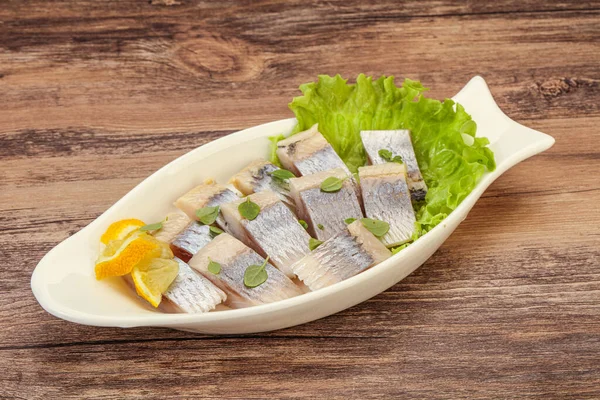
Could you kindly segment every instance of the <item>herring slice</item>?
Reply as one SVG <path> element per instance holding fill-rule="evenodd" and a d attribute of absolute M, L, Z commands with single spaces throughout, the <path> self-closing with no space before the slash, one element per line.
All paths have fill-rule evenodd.
<path fill-rule="evenodd" d="M 383 261 L 391 256 L 391 252 L 368 230 L 364 227 L 361 221 L 354 221 L 343 231 L 326 241 L 302 259 L 292 265 L 292 269 L 299 279 L 313 291 L 326 287 L 351 277 Z"/>
<path fill-rule="evenodd" d="M 226 304 L 233 308 L 238 308 L 274 302 L 302 294 L 302 290 L 278 269 L 267 263 L 266 270 L 268 277 L 266 281 L 257 287 L 251 288 L 246 287 L 244 283 L 244 275 L 247 268 L 252 265 L 262 265 L 265 259 L 231 235 L 225 233 L 218 236 L 196 254 L 190 261 L 189 266 L 201 273 L 228 295 Z M 213 261 L 220 265 L 220 271 L 217 275 L 208 270 L 208 264 Z"/>
<path fill-rule="evenodd" d="M 227 295 L 209 280 L 200 274 L 191 269 L 188 264 L 177 258 L 175 258 L 179 265 L 179 272 L 176 278 L 163 295 L 171 304 L 175 309 L 174 311 L 185 313 L 203 313 L 211 311 L 218 305 L 226 301 Z"/>
<path fill-rule="evenodd" d="M 361 219 L 363 215 L 356 192 L 356 188 L 353 182 L 342 168 L 336 168 L 297 178 L 290 178 L 290 184 L 291 194 L 295 200 L 298 217 L 308 222 L 310 234 L 320 240 L 326 240 L 347 228 L 344 221 L 348 218 Z M 336 192 L 323 192 L 320 187 L 323 181 L 329 177 L 335 177 L 343 180 L 342 188 Z"/>
<path fill-rule="evenodd" d="M 210 231 L 210 227 L 202 224 L 196 221 L 192 221 L 176 236 L 175 236 L 170 245 L 171 249 L 176 257 L 181 258 L 184 262 L 188 262 L 199 250 L 211 241 L 214 235 Z"/>
<path fill-rule="evenodd" d="M 366 217 L 387 222 L 390 227 L 389 231 L 381 238 L 384 244 L 389 247 L 397 246 L 409 241 L 415 229 L 415 216 L 411 201 L 411 196 L 406 181 L 406 170 L 404 164 L 392 163 L 359 167 L 359 176 L 361 184 L 363 201 Z"/>
<path fill-rule="evenodd" d="M 318 130 L 318 125 L 316 124 L 309 129 L 303 132 L 298 133 L 278 142 L 276 152 L 283 166 L 297 175 L 307 175 L 326 170 L 337 168 L 342 168 L 347 175 L 351 177 L 351 173 L 348 169 L 345 164 L 332 147 Z"/>
<path fill-rule="evenodd" d="M 230 181 L 239 191 L 245 195 L 249 195 L 255 193 L 267 190 L 271 190 L 278 194 L 281 200 L 293 211 L 295 207 L 294 202 L 290 195 L 288 182 L 278 180 L 272 177 L 271 173 L 279 169 L 276 165 L 264 160 L 255 160 L 231 178 Z"/>
<path fill-rule="evenodd" d="M 269 256 L 272 263 L 292 280 L 295 276 L 289 266 L 309 252 L 308 244 L 310 237 L 289 209 L 283 204 L 278 195 L 271 191 L 263 191 L 247 197 L 260 207 L 260 212 L 254 220 L 248 220 L 242 217 L 238 209 L 239 205 L 247 199 L 240 199 L 221 206 L 221 212 L 232 234 L 247 245 L 255 250 L 264 257 Z"/>
<path fill-rule="evenodd" d="M 239 195 L 232 190 L 223 185 L 215 183 L 206 183 L 195 187 L 175 201 L 175 206 L 184 212 L 191 220 L 197 220 L 196 211 L 201 208 L 219 206 L 222 204 L 233 201 L 239 198 Z M 227 228 L 221 214 L 216 221 L 219 226 L 226 230 Z"/>
<path fill-rule="evenodd" d="M 154 233 L 153 232 L 153 236 L 157 239 L 167 243 L 170 243 L 191 221 L 185 214 L 181 213 L 169 213 L 166 217 L 162 224 L 162 228 Z"/>
<path fill-rule="evenodd" d="M 427 187 L 420 171 L 412 143 L 410 130 L 382 130 L 380 131 L 361 131 L 361 138 L 371 164 L 381 164 L 387 162 L 378 154 L 381 149 L 389 150 L 393 156 L 399 155 L 406 166 L 407 174 L 407 183 L 413 200 L 416 201 L 424 200 L 427 193 Z"/>

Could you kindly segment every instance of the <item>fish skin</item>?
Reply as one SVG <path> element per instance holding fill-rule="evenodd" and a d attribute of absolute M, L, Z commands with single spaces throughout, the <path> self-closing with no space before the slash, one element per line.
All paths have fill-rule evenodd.
<path fill-rule="evenodd" d="M 410 130 L 383 130 L 379 131 L 361 131 L 360 135 L 368 157 L 371 163 L 375 165 L 387 162 L 378 155 L 379 150 L 384 149 L 390 150 L 394 156 L 397 155 L 401 156 L 406 167 L 407 173 L 407 181 L 413 201 L 419 201 L 424 200 L 428 190 L 420 171 L 412 143 Z"/>
<path fill-rule="evenodd" d="M 225 233 L 218 236 L 200 251 L 190 260 L 189 265 L 208 279 L 227 294 L 227 305 L 233 308 L 238 308 L 269 303 L 296 296 L 302 294 L 302 290 L 280 271 L 269 263 L 265 266 L 268 278 L 264 283 L 254 288 L 249 288 L 244 285 L 244 274 L 249 265 L 262 265 L 265 259 L 231 235 Z M 221 265 L 221 272 L 217 276 L 208 271 L 208 265 L 211 260 Z"/>
<path fill-rule="evenodd" d="M 276 153 L 280 161 L 285 168 L 291 171 L 296 175 L 308 175 L 325 170 L 337 168 L 342 168 L 348 176 L 352 176 L 350 171 L 342 160 L 329 143 L 318 130 L 318 125 L 316 124 L 309 129 L 291 136 L 278 142 Z"/>
<path fill-rule="evenodd" d="M 345 219 L 352 218 L 359 219 L 363 217 L 360 202 L 356 194 L 356 188 L 353 181 L 349 179 L 343 169 L 337 168 L 298 178 L 290 178 L 290 185 L 291 193 L 296 202 L 297 216 L 308 223 L 311 235 L 320 240 L 326 240 L 340 232 L 346 230 Z M 320 186 L 325 179 L 333 176 L 344 180 L 343 187 L 339 191 L 330 193 L 321 191 Z M 325 229 L 319 229 L 317 224 L 322 224 Z"/>
<path fill-rule="evenodd" d="M 238 193 L 223 185 L 212 182 L 209 182 L 195 187 L 175 201 L 175 206 L 185 213 L 191 220 L 197 220 L 196 211 L 201 208 L 219 206 L 225 203 L 233 201 L 240 197 Z M 216 222 L 222 229 L 227 230 L 226 224 L 221 214 L 217 218 Z"/>
<path fill-rule="evenodd" d="M 390 227 L 389 231 L 381 238 L 384 244 L 389 247 L 400 245 L 409 241 L 415 230 L 415 224 L 416 220 L 411 201 L 411 196 L 406 181 L 404 164 L 395 163 L 386 163 L 378 165 L 359 167 L 359 175 L 366 217 L 387 222 Z"/>
<path fill-rule="evenodd" d="M 174 258 L 179 264 L 179 273 L 173 282 L 163 294 L 163 300 L 167 299 L 170 304 L 175 311 L 183 313 L 204 313 L 215 309 L 220 304 L 226 301 L 227 295 L 207 278 L 196 272 L 186 263 L 180 259 Z M 168 307 L 167 305 L 162 307 Z"/>
<path fill-rule="evenodd" d="M 198 251 L 212 240 L 214 235 L 210 231 L 210 227 L 202 224 L 196 221 L 191 221 L 173 240 L 170 245 L 171 249 L 175 256 L 181 258 L 184 262 L 188 262 Z"/>
<path fill-rule="evenodd" d="M 231 234 L 264 257 L 270 256 L 270 262 L 291 279 L 295 277 L 289 266 L 310 251 L 308 244 L 310 237 L 306 231 L 299 223 L 292 212 L 288 209 L 273 191 L 263 191 L 248 196 L 251 201 L 259 205 L 261 211 L 255 219 L 250 221 L 242 217 L 239 212 L 238 206 L 247 199 L 241 199 L 231 203 L 225 204 L 221 207 L 221 211 L 230 229 Z"/>
<path fill-rule="evenodd" d="M 278 194 L 281 200 L 294 212 L 295 210 L 295 204 L 290 195 L 288 182 L 281 182 L 270 175 L 273 171 L 280 169 L 279 167 L 265 160 L 259 159 L 251 163 L 231 178 L 229 182 L 235 186 L 242 194 L 247 195 L 267 190 L 270 190 Z"/>
<path fill-rule="evenodd" d="M 292 269 L 297 275 L 299 279 L 313 291 L 323 288 L 342 281 L 355 275 L 383 261 L 391 256 L 391 252 L 369 231 L 364 227 L 360 221 L 356 221 L 347 226 L 347 229 L 326 241 L 299 261 L 292 265 Z"/>
<path fill-rule="evenodd" d="M 185 214 L 181 213 L 169 213 L 166 217 L 162 224 L 162 228 L 154 232 L 153 231 L 153 236 L 157 239 L 164 242 L 169 243 L 182 231 L 184 230 L 191 221 Z"/>

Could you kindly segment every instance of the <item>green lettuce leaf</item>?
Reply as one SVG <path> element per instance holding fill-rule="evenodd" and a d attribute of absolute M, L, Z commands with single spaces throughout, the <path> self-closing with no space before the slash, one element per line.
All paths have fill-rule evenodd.
<path fill-rule="evenodd" d="M 338 75 L 334 77 L 321 75 L 317 82 L 300 85 L 303 95 L 293 99 L 289 106 L 296 116 L 298 123 L 291 134 L 303 131 L 318 123 L 320 131 L 352 171 L 366 164 L 367 159 L 360 137 L 360 130 L 410 129 L 418 162 L 425 181 L 429 189 L 424 203 L 416 205 L 417 229 L 416 238 L 428 231 L 441 222 L 473 189 L 484 173 L 495 169 L 494 155 L 488 147 L 488 139 L 476 137 L 476 124 L 462 106 L 447 98 L 443 102 L 423 96 L 426 89 L 417 81 L 406 79 L 400 88 L 395 85 L 393 76 L 376 79 L 361 74 L 357 77 L 356 84 L 350 84 Z M 272 161 L 279 162 L 273 151 Z"/>

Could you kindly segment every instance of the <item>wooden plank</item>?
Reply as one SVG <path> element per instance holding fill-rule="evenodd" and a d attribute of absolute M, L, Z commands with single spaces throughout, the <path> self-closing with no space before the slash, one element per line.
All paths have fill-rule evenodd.
<path fill-rule="evenodd" d="M 314 65 L 318 65 L 320 73 L 354 76 L 360 72 L 377 75 L 391 74 L 419 79 L 432 88 L 431 96 L 450 97 L 476 73 L 486 77 L 507 113 L 517 119 L 570 117 L 573 109 L 585 108 L 586 115 L 598 115 L 598 77 L 596 43 L 600 38 L 600 29 L 597 23 L 599 11 L 523 15 L 518 18 L 504 15 L 419 18 L 417 22 L 387 20 L 328 25 L 326 29 L 310 29 L 302 25 L 311 21 L 309 16 L 293 25 L 271 24 L 267 21 L 247 21 L 238 27 L 224 17 L 208 28 L 178 20 L 154 27 L 152 20 L 144 18 L 97 22 L 68 20 L 58 24 L 22 21 L 8 22 L 0 25 L 0 45 L 9 50 L 0 53 L 3 94 L 0 104 L 7 112 L 0 125 L 0 133 L 26 129 L 78 129 L 85 120 L 85 126 L 120 132 L 189 132 L 239 129 L 289 116 L 286 103 L 296 94 L 298 84 L 315 79 Z M 258 31 L 245 24 L 272 27 Z M 26 42 L 17 46 L 13 40 L 17 37 Z M 314 13 L 312 22 L 319 21 L 320 14 Z M 473 38 L 462 42 L 457 37 Z M 443 61 L 444 68 L 434 67 Z M 561 56 L 568 49 L 569 57 Z"/>

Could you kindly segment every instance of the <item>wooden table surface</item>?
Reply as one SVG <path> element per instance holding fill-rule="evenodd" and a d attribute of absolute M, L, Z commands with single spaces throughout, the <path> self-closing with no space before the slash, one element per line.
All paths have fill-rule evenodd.
<path fill-rule="evenodd" d="M 420 398 L 600 398 L 600 1 L 552 1 L 456 2 L 445 0 L 368 3 L 364 1 L 288 2 L 161 0 L 75 1 L 4 0 L 0 9 L 0 398 L 230 398 L 365 399 Z M 554 148 L 511 169 L 493 184 L 463 223 L 435 255 L 411 276 L 375 298 L 329 318 L 282 331 L 238 337 L 210 337 L 164 329 L 117 329 L 82 326 L 56 319 L 41 309 L 30 292 L 29 279 L 38 260 L 55 245 L 90 222 L 153 171 L 191 149 L 236 130 L 292 116 L 287 106 L 300 84 L 315 79 L 317 74 L 337 74 L 352 78 L 361 73 L 420 79 L 437 99 L 454 95 L 474 74 L 484 76 L 501 108 L 513 119 L 556 137 Z"/>

